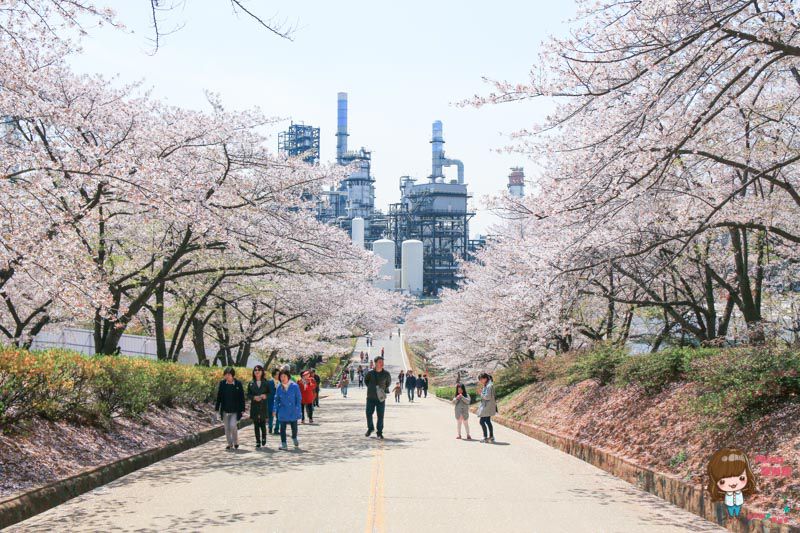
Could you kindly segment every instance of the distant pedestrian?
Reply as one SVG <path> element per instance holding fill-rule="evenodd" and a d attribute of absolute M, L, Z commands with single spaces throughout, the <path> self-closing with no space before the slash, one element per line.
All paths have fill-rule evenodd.
<path fill-rule="evenodd" d="M 428 377 L 427 373 L 426 373 L 423 378 L 422 383 L 422 387 L 424 398 L 427 398 L 428 386 L 429 382 L 428 381 Z"/>
<path fill-rule="evenodd" d="M 358 388 L 362 388 L 364 384 L 364 371 L 361 365 L 360 364 L 357 371 L 358 375 Z"/>
<path fill-rule="evenodd" d="M 368 438 L 376 428 L 373 424 L 373 413 L 377 412 L 377 438 L 383 439 L 385 402 L 391 383 L 391 375 L 384 368 L 384 361 L 382 357 L 375 357 L 375 368 L 368 373 L 365 379 L 367 387 L 367 398 L 366 409 L 367 425 L 368 429 L 365 435 Z"/>
<path fill-rule="evenodd" d="M 319 402 L 321 378 L 316 372 L 315 367 L 310 369 L 311 376 L 315 383 L 315 397 L 314 406 L 318 408 L 320 404 Z"/>
<path fill-rule="evenodd" d="M 272 381 L 271 394 L 268 395 L 269 425 L 270 433 L 277 435 L 280 431 L 280 422 L 273 416 L 274 408 L 274 401 L 277 388 L 280 383 L 279 376 L 280 368 L 274 368 L 271 373 Z"/>
<path fill-rule="evenodd" d="M 384 352 L 385 348 L 383 347 L 381 347 L 381 357 L 385 356 L 384 355 Z"/>
<path fill-rule="evenodd" d="M 400 403 L 400 399 L 402 388 L 401 382 L 399 381 L 398 381 L 395 386 L 393 390 L 395 398 L 395 403 Z"/>
<path fill-rule="evenodd" d="M 392 337 L 392 332 L 390 332 L 389 338 L 391 341 Z"/>
<path fill-rule="evenodd" d="M 224 425 L 225 434 L 227 443 L 226 450 L 233 448 L 238 449 L 239 445 L 238 440 L 238 428 L 237 423 L 242 417 L 245 407 L 244 387 L 240 381 L 235 379 L 235 370 L 229 367 L 224 370 L 224 379 L 219 383 L 217 397 L 215 405 L 215 411 L 219 412 Z"/>
<path fill-rule="evenodd" d="M 398 333 L 398 337 L 400 337 L 401 333 L 401 329 L 399 326 L 397 331 Z"/>
<path fill-rule="evenodd" d="M 252 379 L 247 388 L 247 397 L 251 400 L 250 417 L 253 421 L 256 444 L 255 446 L 258 450 L 262 446 L 266 445 L 267 424 L 268 414 L 268 403 L 267 401 L 271 380 L 267 380 L 264 375 L 264 370 L 261 365 L 257 365 L 253 368 L 252 375 Z"/>
<path fill-rule="evenodd" d="M 402 387 L 404 386 L 405 378 L 405 373 L 402 369 L 399 374 L 398 379 Z"/>
<path fill-rule="evenodd" d="M 346 372 L 342 375 L 342 377 L 340 381 L 339 386 L 341 393 L 344 398 L 348 398 L 347 397 L 349 382 L 348 376 Z"/>
<path fill-rule="evenodd" d="M 306 414 L 308 415 L 309 423 L 313 423 L 313 416 L 316 384 L 308 370 L 302 373 L 300 378 L 297 383 L 300 389 L 301 395 L 302 412 L 301 413 L 302 423 L 305 424 Z"/>
<path fill-rule="evenodd" d="M 350 378 L 350 382 L 356 381 L 355 380 L 355 368 L 351 365 L 349 370 Z"/>
<path fill-rule="evenodd" d="M 281 370 L 279 376 L 280 384 L 275 395 L 274 414 L 277 419 L 280 423 L 281 449 L 287 450 L 287 438 L 286 433 L 287 425 L 291 426 L 292 438 L 295 447 L 299 446 L 299 442 L 297 436 L 298 430 L 298 426 L 297 422 L 301 417 L 302 406 L 301 393 L 298 385 L 291 381 L 291 373 L 287 370 Z"/>
<path fill-rule="evenodd" d="M 414 394 L 416 386 L 416 379 L 413 372 L 409 370 L 406 376 L 405 381 L 405 385 L 409 402 L 414 403 Z"/>
<path fill-rule="evenodd" d="M 374 369 L 374 361 L 370 361 L 369 364 L 369 369 L 370 371 Z"/>
<path fill-rule="evenodd" d="M 477 412 L 484 437 L 480 442 L 487 443 L 494 443 L 493 426 L 491 421 L 491 417 L 497 414 L 496 401 L 492 377 L 486 373 L 479 374 L 479 380 L 483 387 L 481 391 L 481 402 Z"/>
<path fill-rule="evenodd" d="M 468 423 L 469 413 L 470 397 L 463 384 L 458 384 L 456 387 L 456 395 L 452 401 L 455 408 L 455 415 L 457 422 L 457 428 L 458 430 L 457 439 L 462 439 L 461 430 L 463 424 L 466 432 L 466 439 L 471 440 L 470 432 Z"/>
<path fill-rule="evenodd" d="M 417 398 L 421 398 L 422 396 L 423 382 L 423 376 L 424 375 L 420 374 L 419 375 L 416 379 L 416 390 Z"/>

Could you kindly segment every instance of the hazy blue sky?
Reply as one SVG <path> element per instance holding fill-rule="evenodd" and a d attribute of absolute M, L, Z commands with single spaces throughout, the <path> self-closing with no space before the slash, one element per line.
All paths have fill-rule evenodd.
<path fill-rule="evenodd" d="M 292 120 L 321 127 L 322 160 L 331 160 L 335 154 L 336 93 L 349 92 L 349 148 L 364 146 L 372 150 L 378 206 L 383 208 L 399 199 L 398 183 L 400 175 L 429 176 L 431 122 L 443 120 L 446 155 L 464 161 L 466 178 L 478 209 L 483 196 L 503 190 L 511 166 L 522 165 L 532 172 L 534 167 L 518 155 L 494 153 L 508 143 L 504 135 L 538 120 L 546 110 L 546 102 L 484 107 L 480 109 L 454 107 L 452 103 L 488 90 L 481 77 L 523 81 L 537 57 L 538 44 L 550 34 L 563 34 L 575 8 L 572 0 L 551 1 L 529 0 L 460 1 L 406 0 L 402 2 L 320 0 L 288 2 L 252 0 L 245 5 L 260 15 L 277 17 L 299 25 L 292 42 L 273 36 L 244 15 L 234 16 L 228 0 L 188 0 L 178 9 L 162 14 L 163 28 L 184 27 L 164 39 L 156 55 L 151 55 L 148 3 L 144 0 L 109 0 L 128 32 L 94 28 L 84 43 L 84 54 L 72 62 L 79 71 L 118 75 L 124 81 L 143 80 L 155 95 L 179 106 L 205 107 L 204 89 L 221 94 L 227 108 L 259 107 L 268 115 Z M 493 217 L 481 212 L 473 222 L 472 233 L 485 232 Z"/>

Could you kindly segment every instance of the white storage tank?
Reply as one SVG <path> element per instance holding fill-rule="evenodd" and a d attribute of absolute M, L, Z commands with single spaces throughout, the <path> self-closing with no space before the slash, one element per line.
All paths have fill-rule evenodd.
<path fill-rule="evenodd" d="M 397 268 L 395 269 L 394 270 L 394 287 L 397 291 L 401 289 L 401 269 Z"/>
<path fill-rule="evenodd" d="M 375 286 L 386 290 L 393 290 L 395 287 L 394 279 L 395 263 L 395 244 L 392 240 L 384 239 L 380 239 L 373 242 L 372 246 L 374 254 L 386 262 L 380 267 L 379 274 L 379 278 L 374 283 Z"/>
<path fill-rule="evenodd" d="M 421 294 L 423 285 L 423 243 L 418 240 L 407 240 L 402 242 L 401 255 L 401 288 L 412 294 Z"/>
<path fill-rule="evenodd" d="M 352 218 L 351 233 L 351 238 L 354 246 L 364 249 L 364 228 L 365 226 L 364 219 L 360 217 Z"/>

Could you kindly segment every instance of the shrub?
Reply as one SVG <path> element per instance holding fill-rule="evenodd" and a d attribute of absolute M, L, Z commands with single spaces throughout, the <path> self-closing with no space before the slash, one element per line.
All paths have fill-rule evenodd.
<path fill-rule="evenodd" d="M 137 416 L 146 411 L 152 401 L 156 377 L 152 361 L 141 359 L 117 356 L 98 356 L 97 360 L 104 371 L 95 384 L 97 398 L 101 411 L 107 416 L 113 416 L 119 414 L 127 416 Z"/>
<path fill-rule="evenodd" d="M 0 353 L 0 421 L 5 425 L 32 416 L 35 411 L 34 403 L 39 393 L 46 385 L 45 375 L 40 373 L 36 365 L 36 358 L 31 352 L 10 348 L 1 348 Z"/>
<path fill-rule="evenodd" d="M 52 349 L 37 353 L 31 370 L 41 374 L 44 379 L 44 386 L 39 390 L 33 403 L 37 414 L 42 417 L 53 420 L 66 418 L 77 419 L 88 416 L 93 419 L 98 412 L 93 388 L 102 371 L 95 358 L 88 358 L 78 353 L 60 349 Z"/>
<path fill-rule="evenodd" d="M 657 394 L 669 383 L 677 381 L 684 377 L 690 369 L 693 360 L 703 358 L 717 353 L 718 349 L 704 348 L 677 348 L 657 352 L 630 356 L 617 369 L 617 383 L 621 385 L 636 384 L 642 387 L 647 394 Z"/>
<path fill-rule="evenodd" d="M 455 397 L 456 393 L 456 387 L 437 387 L 435 390 L 435 395 L 440 398 L 450 401 Z M 474 387 L 467 387 L 467 392 L 470 397 L 470 403 L 474 403 L 478 400 L 478 395 Z"/>
<path fill-rule="evenodd" d="M 538 368 L 534 360 L 529 359 L 520 363 L 498 371 L 493 377 L 495 388 L 495 394 L 497 398 L 502 398 L 529 384 L 536 382 L 539 378 Z"/>
<path fill-rule="evenodd" d="M 693 406 L 702 413 L 714 417 L 721 416 L 743 422 L 751 416 L 757 416 L 775 406 L 788 401 L 795 401 L 800 393 L 800 353 L 787 349 L 765 346 L 763 347 L 725 350 L 711 357 L 696 359 L 692 362 L 689 377 L 703 386 L 703 390 Z"/>
<path fill-rule="evenodd" d="M 629 357 L 624 350 L 610 345 L 602 345 L 591 351 L 578 355 L 576 360 L 569 369 L 568 382 L 574 384 L 587 379 L 597 379 L 601 385 L 605 385 L 613 381 L 618 367 Z"/>

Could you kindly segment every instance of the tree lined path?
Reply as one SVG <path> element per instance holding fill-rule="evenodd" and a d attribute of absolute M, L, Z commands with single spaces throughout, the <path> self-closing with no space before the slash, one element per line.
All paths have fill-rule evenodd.
<path fill-rule="evenodd" d="M 365 437 L 364 405 L 366 392 L 355 384 L 346 400 L 335 389 L 324 390 L 315 426 L 300 426 L 300 450 L 277 451 L 278 439 L 270 435 L 267 450 L 255 451 L 252 427 L 240 433 L 242 446 L 236 453 L 224 452 L 224 437 L 150 466 L 12 527 L 8 531 L 250 531 L 367 532 L 490 531 L 603 532 L 718 531 L 722 529 L 581 461 L 496 424 L 496 446 L 457 440 L 452 407 L 430 395 L 414 404 L 387 399 L 385 441 Z M 396 331 L 392 339 L 377 336 L 370 351 L 372 358 L 385 346 L 386 362 L 394 383 L 404 363 Z M 477 419 L 470 419 L 473 438 L 481 435 Z M 367 349 L 363 339 L 359 339 L 354 354 Z"/>

